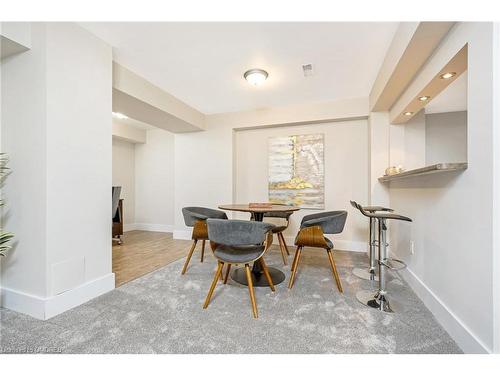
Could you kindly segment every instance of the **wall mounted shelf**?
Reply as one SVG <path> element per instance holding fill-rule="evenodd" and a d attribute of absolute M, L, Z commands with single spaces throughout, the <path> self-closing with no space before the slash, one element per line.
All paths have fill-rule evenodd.
<path fill-rule="evenodd" d="M 446 172 L 466 170 L 468 166 L 468 163 L 464 162 L 462 163 L 440 163 L 416 169 L 405 171 L 397 174 L 391 175 L 387 175 L 383 176 L 378 179 L 381 182 L 388 182 L 404 178 L 425 175 Z"/>

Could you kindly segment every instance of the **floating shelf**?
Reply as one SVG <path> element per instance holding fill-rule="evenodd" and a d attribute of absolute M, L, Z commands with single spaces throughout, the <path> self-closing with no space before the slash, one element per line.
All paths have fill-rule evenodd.
<path fill-rule="evenodd" d="M 440 163 L 416 169 L 406 171 L 392 175 L 385 175 L 377 179 L 381 182 L 389 182 L 391 181 L 409 177 L 438 173 L 455 171 L 459 171 L 467 169 L 468 163 L 465 162 L 461 163 Z"/>

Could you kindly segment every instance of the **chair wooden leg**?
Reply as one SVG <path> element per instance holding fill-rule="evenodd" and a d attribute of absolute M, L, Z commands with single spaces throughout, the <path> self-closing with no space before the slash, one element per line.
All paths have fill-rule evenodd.
<path fill-rule="evenodd" d="M 299 246 L 296 251 L 292 267 L 292 270 L 288 286 L 290 289 L 293 287 L 294 281 L 300 258 L 301 254 L 302 248 L 303 247 Z"/>
<path fill-rule="evenodd" d="M 296 251 L 294 258 L 292 262 L 291 269 L 292 270 L 294 269 L 297 257 L 297 251 L 299 247 L 298 245 Z"/>
<path fill-rule="evenodd" d="M 333 258 L 332 253 L 330 249 L 327 249 L 327 253 L 334 277 L 336 281 L 337 286 L 340 293 L 343 293 L 343 290 L 340 278 L 338 274 L 335 262 Z"/>
<path fill-rule="evenodd" d="M 227 284 L 228 278 L 230 273 L 231 265 L 232 264 L 227 264 L 226 269 L 226 271 L 224 279 L 224 284 Z"/>
<path fill-rule="evenodd" d="M 193 253 L 197 243 L 197 240 L 194 240 L 194 241 L 191 248 L 189 252 L 186 260 L 182 270 L 181 274 L 185 274 L 186 271 Z"/>
<path fill-rule="evenodd" d="M 285 250 L 283 244 L 282 238 L 281 237 L 279 232 L 277 235 L 280 249 L 282 257 L 285 266 L 286 264 L 287 266 L 287 258 L 285 254 Z"/>
<path fill-rule="evenodd" d="M 201 257 L 201 263 L 203 263 L 204 259 L 205 244 L 205 240 L 202 240 L 202 244 Z"/>
<path fill-rule="evenodd" d="M 204 304 L 203 307 L 205 309 L 207 308 L 209 304 L 215 288 L 216 286 L 221 273 L 222 273 L 222 270 L 224 263 L 223 263 L 219 261 L 217 269 L 212 283 L 210 287 L 209 292 L 207 296 Z"/>
<path fill-rule="evenodd" d="M 248 285 L 249 292 L 252 306 L 253 314 L 254 318 L 258 318 L 258 313 L 257 308 L 256 301 L 253 288 L 253 283 L 249 264 L 245 264 L 245 268 Z"/>
<path fill-rule="evenodd" d="M 279 233 L 279 234 L 281 238 L 283 244 L 286 252 L 289 257 L 290 253 L 287 245 L 282 232 Z"/>
<path fill-rule="evenodd" d="M 262 270 L 267 280 L 272 291 L 274 292 L 275 290 L 274 284 L 266 264 L 262 256 L 259 260 L 261 264 L 262 268 Z"/>

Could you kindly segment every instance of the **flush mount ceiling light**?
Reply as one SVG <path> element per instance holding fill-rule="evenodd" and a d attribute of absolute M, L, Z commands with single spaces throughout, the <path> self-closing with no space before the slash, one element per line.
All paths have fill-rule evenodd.
<path fill-rule="evenodd" d="M 447 72 L 440 75 L 441 80 L 442 79 L 449 79 L 455 76 L 456 74 L 456 72 Z"/>
<path fill-rule="evenodd" d="M 430 96 L 422 96 L 418 98 L 420 99 L 418 100 L 422 101 L 426 101 L 430 99 Z"/>
<path fill-rule="evenodd" d="M 410 116 L 413 115 L 413 112 L 404 112 L 405 117 L 406 116 Z"/>
<path fill-rule="evenodd" d="M 121 113 L 117 112 L 112 112 L 112 116 L 118 119 L 128 119 L 128 116 L 125 115 Z"/>
<path fill-rule="evenodd" d="M 267 79 L 268 75 L 268 74 L 265 70 L 259 69 L 253 69 L 246 71 L 244 74 L 244 78 L 251 84 L 255 86 L 257 86 L 261 84 Z"/>

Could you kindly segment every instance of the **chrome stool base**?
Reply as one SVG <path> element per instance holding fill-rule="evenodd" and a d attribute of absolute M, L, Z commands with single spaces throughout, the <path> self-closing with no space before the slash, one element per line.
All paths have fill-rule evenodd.
<path fill-rule="evenodd" d="M 389 313 L 393 313 L 397 310 L 400 310 L 399 304 L 392 301 L 391 300 L 390 304 L 387 298 L 387 294 L 381 297 L 378 293 L 378 291 L 370 290 L 363 290 L 356 293 L 356 297 L 358 301 L 366 306 L 376 309 L 383 312 Z"/>
<path fill-rule="evenodd" d="M 376 276 L 374 271 L 370 272 L 370 269 L 354 268 L 352 272 L 353 274 L 359 278 L 366 280 L 373 281 L 379 281 L 379 279 L 377 275 Z"/>

